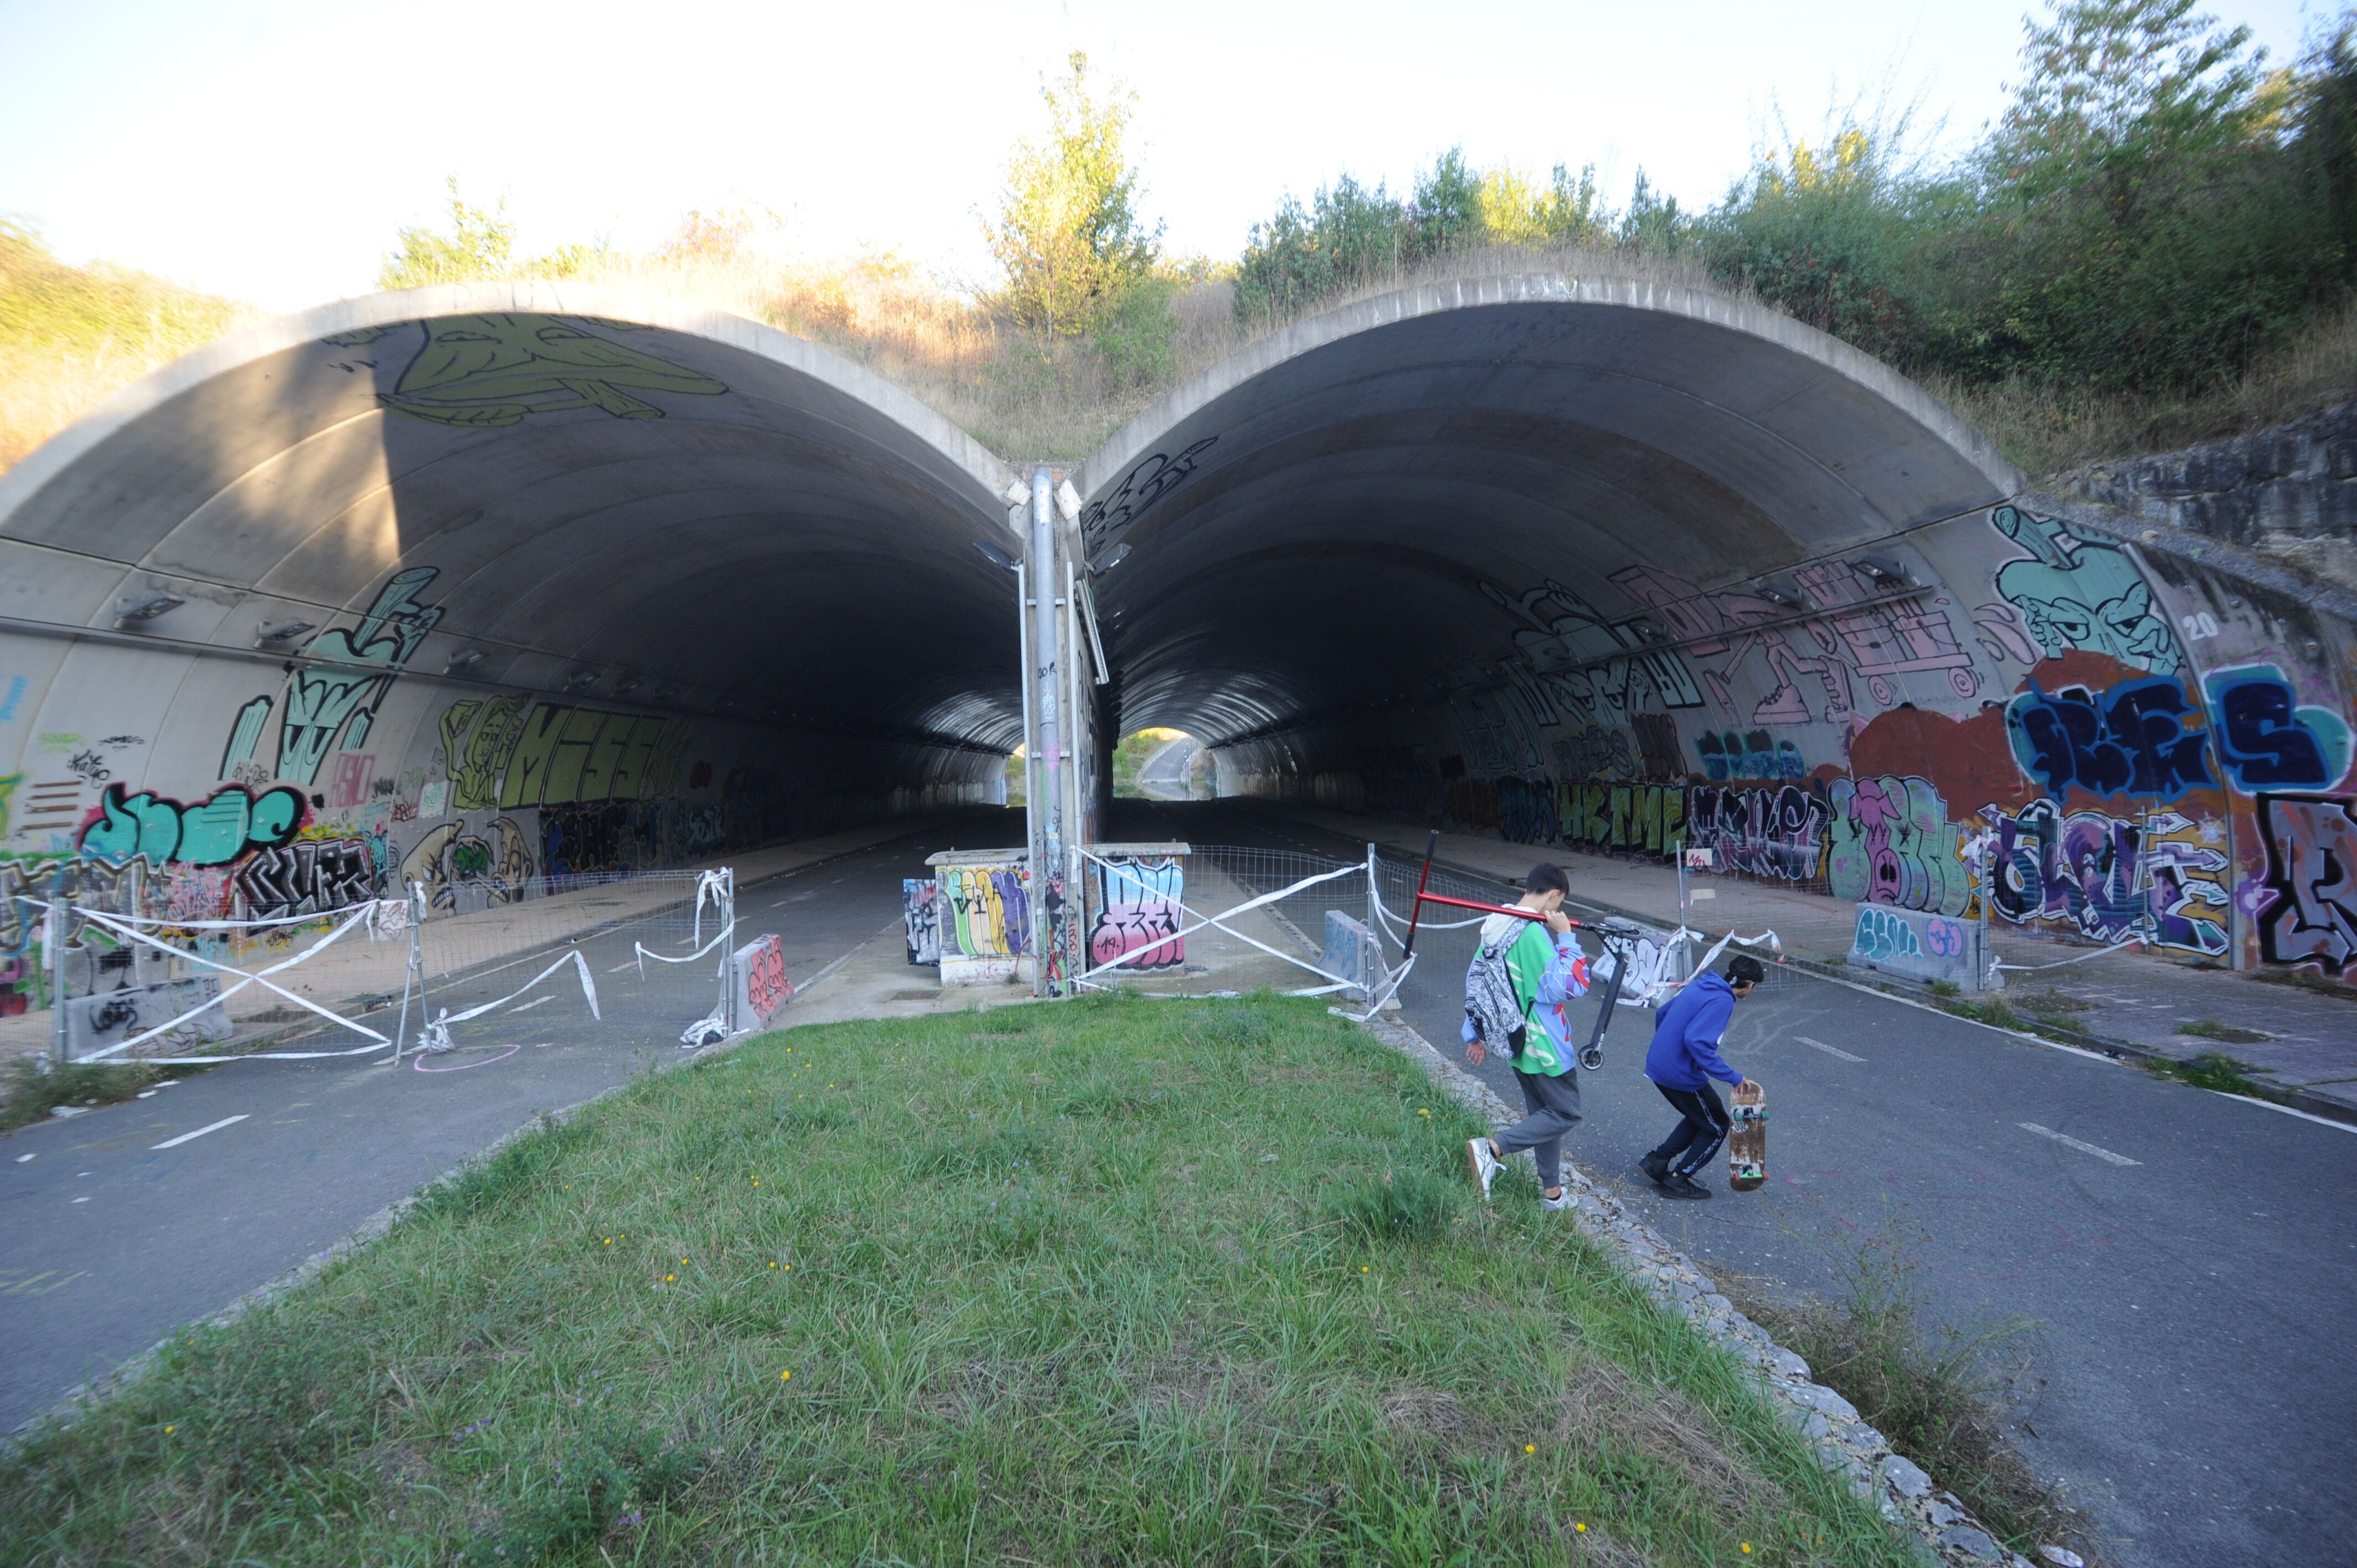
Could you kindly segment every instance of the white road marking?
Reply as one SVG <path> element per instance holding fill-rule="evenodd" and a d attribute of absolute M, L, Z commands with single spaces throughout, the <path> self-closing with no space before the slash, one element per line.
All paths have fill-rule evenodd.
<path fill-rule="evenodd" d="M 608 971 L 608 974 L 619 973 L 637 968 L 636 960 L 615 966 Z"/>
<path fill-rule="evenodd" d="M 206 1126 L 152 1145 L 153 1149 L 160 1150 L 170 1148 L 229 1126 L 247 1119 L 247 1113 L 241 1113 L 216 1122 Z"/>
<path fill-rule="evenodd" d="M 2127 1166 L 2140 1165 L 2140 1162 L 2035 1123 L 2023 1122 L 2016 1124 L 2021 1128 L 2117 1165 Z"/>
<path fill-rule="evenodd" d="M 511 1013 L 519 1013 L 555 1000 L 553 995 L 541 997 L 506 1010 Z"/>
<path fill-rule="evenodd" d="M 1864 1063 L 1864 1058 L 1808 1036 L 1794 1036 L 1796 1040 L 1837 1058 L 1853 1063 Z"/>

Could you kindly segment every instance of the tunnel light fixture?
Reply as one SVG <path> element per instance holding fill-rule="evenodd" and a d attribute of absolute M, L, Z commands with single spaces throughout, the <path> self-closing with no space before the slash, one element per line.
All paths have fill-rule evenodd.
<path fill-rule="evenodd" d="M 1650 621 L 1641 619 L 1634 623 L 1632 628 L 1641 639 L 1647 641 L 1657 641 L 1664 639 L 1666 635 L 1660 627 Z"/>
<path fill-rule="evenodd" d="M 643 683 L 640 678 L 634 675 L 627 675 L 618 680 L 614 689 L 617 695 L 627 694 L 639 689 Z"/>
<path fill-rule="evenodd" d="M 467 650 L 452 655 L 446 664 L 446 673 L 466 669 L 481 662 L 486 656 L 482 650 Z"/>
<path fill-rule="evenodd" d="M 301 619 L 294 619 L 275 624 L 265 622 L 257 623 L 257 648 L 282 645 L 314 629 L 314 624 Z"/>
<path fill-rule="evenodd" d="M 987 541 L 974 540 L 974 543 L 976 550 L 994 564 L 1011 573 L 1018 570 L 1017 563 L 1006 550 Z"/>
<path fill-rule="evenodd" d="M 1101 576 L 1116 567 L 1131 554 L 1131 547 L 1126 542 L 1115 545 L 1101 564 L 1090 567 L 1091 576 Z"/>
<path fill-rule="evenodd" d="M 1068 523 L 1078 520 L 1082 508 L 1081 499 L 1068 478 L 1060 480 L 1054 493 L 1054 500 L 1059 512 Z"/>
<path fill-rule="evenodd" d="M 141 596 L 127 596 L 118 600 L 115 608 L 115 618 L 118 627 L 139 625 L 152 621 L 184 605 L 186 600 L 167 592 L 156 591 Z"/>
<path fill-rule="evenodd" d="M 577 670 L 566 677 L 563 689 L 568 693 L 584 689 L 595 683 L 600 677 L 601 672 L 594 670 Z"/>
<path fill-rule="evenodd" d="M 1854 568 L 1865 574 L 1881 586 L 1903 586 L 1909 580 L 1906 571 L 1898 564 L 1885 557 L 1867 555 L 1852 559 L 1850 564 Z"/>

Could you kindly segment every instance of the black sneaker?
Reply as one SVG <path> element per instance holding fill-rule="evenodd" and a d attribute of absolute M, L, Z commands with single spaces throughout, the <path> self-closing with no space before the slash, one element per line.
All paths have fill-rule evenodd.
<path fill-rule="evenodd" d="M 1711 1189 L 1683 1175 L 1673 1175 L 1662 1184 L 1664 1197 L 1684 1199 L 1706 1199 L 1712 1197 Z"/>
<path fill-rule="evenodd" d="M 1657 1151 L 1648 1153 L 1638 1162 L 1640 1168 L 1648 1178 L 1657 1185 L 1663 1184 L 1666 1178 L 1669 1163 L 1667 1158 Z"/>

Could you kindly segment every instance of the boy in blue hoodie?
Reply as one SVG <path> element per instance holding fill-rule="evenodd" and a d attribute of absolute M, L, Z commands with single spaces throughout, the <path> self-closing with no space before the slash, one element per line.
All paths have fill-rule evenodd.
<path fill-rule="evenodd" d="M 1640 1167 L 1670 1198 L 1708 1198 L 1712 1192 L 1693 1178 L 1716 1156 L 1729 1129 L 1730 1117 L 1709 1079 L 1740 1087 L 1752 1081 L 1723 1061 L 1717 1048 L 1737 1002 L 1749 995 L 1765 975 L 1758 960 L 1741 954 L 1728 961 L 1724 976 L 1706 971 L 1661 1007 L 1646 1059 L 1645 1074 L 1682 1116 L 1665 1142 L 1640 1160 Z"/>

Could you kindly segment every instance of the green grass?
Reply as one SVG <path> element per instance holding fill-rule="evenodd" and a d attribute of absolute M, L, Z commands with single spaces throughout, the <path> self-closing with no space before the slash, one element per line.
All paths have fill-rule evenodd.
<path fill-rule="evenodd" d="M 1778 1423 L 1738 1364 L 1651 1301 L 1512 1176 L 1488 1207 L 1469 1201 L 1456 1164 L 1473 1124 L 1402 1058 L 1309 1004 L 1265 998 L 1199 1004 L 1124 999 L 774 1034 L 690 1071 L 647 1079 L 436 1189 L 382 1240 L 235 1326 L 175 1336 L 148 1373 L 67 1430 L 43 1430 L 0 1466 L 0 1563 L 774 1563 L 1903 1564 L 1908 1546 Z"/>

